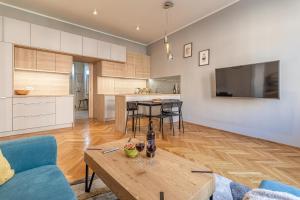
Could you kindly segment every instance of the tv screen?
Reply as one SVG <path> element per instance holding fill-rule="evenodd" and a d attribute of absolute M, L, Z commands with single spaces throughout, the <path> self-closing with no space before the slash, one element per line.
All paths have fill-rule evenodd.
<path fill-rule="evenodd" d="M 216 74 L 216 96 L 221 97 L 242 97 L 265 98 L 275 98 L 279 99 L 279 61 L 272 61 L 274 62 L 269 62 L 254 64 L 245 65 L 226 68 L 220 68 L 215 70 Z"/>

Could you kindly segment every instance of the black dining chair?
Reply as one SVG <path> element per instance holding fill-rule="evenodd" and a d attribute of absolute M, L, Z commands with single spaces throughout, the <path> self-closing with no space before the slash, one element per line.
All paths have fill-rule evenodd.
<path fill-rule="evenodd" d="M 173 135 L 175 134 L 174 131 L 174 127 L 172 113 L 173 102 L 171 101 L 164 101 L 166 102 L 162 102 L 160 110 L 160 114 L 152 117 L 159 118 L 160 122 L 160 126 L 159 130 L 161 131 L 162 135 L 163 139 L 164 137 L 164 126 L 163 128 L 164 120 L 165 118 L 169 118 L 170 125 L 170 129 L 173 129 Z"/>
<path fill-rule="evenodd" d="M 140 130 L 140 120 L 143 116 L 143 115 L 139 113 L 139 108 L 138 103 L 137 101 L 133 101 L 131 102 L 127 102 L 127 109 L 126 120 L 125 131 L 125 135 L 127 132 L 128 120 L 131 118 L 133 121 L 133 126 L 132 124 L 133 130 L 132 130 L 134 133 L 134 138 L 136 134 L 136 129 L 137 123 L 138 121 L 139 127 L 139 132 Z"/>
<path fill-rule="evenodd" d="M 181 130 L 181 126 L 182 126 L 183 134 L 184 132 L 184 125 L 182 112 L 182 108 L 183 102 L 181 101 L 174 101 L 172 106 L 172 110 L 170 114 L 172 115 L 172 117 L 178 116 L 179 118 L 179 127 L 178 125 L 179 130 Z"/>

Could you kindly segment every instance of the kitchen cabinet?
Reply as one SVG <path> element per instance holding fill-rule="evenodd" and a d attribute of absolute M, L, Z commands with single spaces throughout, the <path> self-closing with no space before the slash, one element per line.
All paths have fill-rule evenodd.
<path fill-rule="evenodd" d="M 60 49 L 60 31 L 46 27 L 33 24 L 31 24 L 31 46 L 33 47 L 51 50 L 59 51 Z"/>
<path fill-rule="evenodd" d="M 111 60 L 116 61 L 122 62 L 126 62 L 126 47 L 120 46 L 121 45 L 111 44 Z"/>
<path fill-rule="evenodd" d="M 106 42 L 100 41 L 98 41 L 98 58 L 108 60 L 112 59 L 111 58 L 111 44 Z"/>
<path fill-rule="evenodd" d="M 82 55 L 82 36 L 70 33 L 65 32 L 61 32 L 61 51 L 72 54 L 81 55 Z"/>
<path fill-rule="evenodd" d="M 29 70 L 36 70 L 36 50 L 24 48 L 19 47 L 15 47 L 15 67 L 16 69 Z"/>
<path fill-rule="evenodd" d="M 135 78 L 135 55 L 131 53 L 127 53 L 127 59 L 125 67 L 125 72 L 124 72 L 125 77 L 131 78 Z"/>
<path fill-rule="evenodd" d="M 56 97 L 56 123 L 57 125 L 64 124 L 68 124 L 73 123 L 74 119 L 74 102 L 73 97 Z"/>
<path fill-rule="evenodd" d="M 97 94 L 115 94 L 115 82 L 114 78 L 104 77 L 97 77 Z"/>
<path fill-rule="evenodd" d="M 123 77 L 124 75 L 125 68 L 125 64 L 124 63 L 120 63 L 108 61 L 101 61 L 101 76 L 114 77 Z"/>
<path fill-rule="evenodd" d="M 0 41 L 3 41 L 3 18 L 4 17 L 0 16 Z"/>
<path fill-rule="evenodd" d="M 26 46 L 30 46 L 30 23 L 14 19 L 5 17 L 3 19 L 3 38 L 5 42 L 9 42 L 15 44 L 23 45 Z"/>
<path fill-rule="evenodd" d="M 146 55 L 140 54 L 136 54 L 135 57 L 135 77 L 138 78 L 142 79 L 146 79 L 150 78 L 150 57 Z"/>
<path fill-rule="evenodd" d="M 13 101 L 13 130 L 17 131 L 18 130 L 29 129 L 55 125 L 55 98 L 53 97 L 22 97 L 18 98 L 14 98 Z"/>
<path fill-rule="evenodd" d="M 73 61 L 73 57 L 68 55 L 59 54 L 55 54 L 55 71 L 59 73 L 71 73 L 72 69 Z"/>
<path fill-rule="evenodd" d="M 0 111 L 1 109 L 0 116 L 0 133 L 3 132 L 13 131 L 12 130 L 12 98 L 8 98 L 0 97 Z"/>
<path fill-rule="evenodd" d="M 13 85 L 12 87 L 13 82 L 12 78 L 13 64 L 13 45 L 10 43 L 0 42 L 0 88 L 0 98 L 3 97 L 11 97 L 12 95 Z"/>
<path fill-rule="evenodd" d="M 98 56 L 98 40 L 93 39 L 85 37 L 83 37 L 83 55 L 86 56 L 97 58 Z"/>
<path fill-rule="evenodd" d="M 37 51 L 37 71 L 55 72 L 55 53 L 48 52 L 44 51 Z"/>

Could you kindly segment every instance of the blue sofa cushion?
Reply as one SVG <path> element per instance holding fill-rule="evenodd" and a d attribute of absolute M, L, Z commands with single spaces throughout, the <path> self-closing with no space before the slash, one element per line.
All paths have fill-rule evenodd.
<path fill-rule="evenodd" d="M 263 180 L 260 184 L 259 188 L 260 188 L 268 190 L 276 191 L 280 192 L 284 192 L 300 197 L 300 189 L 287 185 L 284 184 L 279 182 L 267 180 Z"/>
<path fill-rule="evenodd" d="M 0 142 L 0 148 L 3 154 L 10 164 L 12 168 L 17 173 L 38 167 L 45 165 L 55 165 L 57 157 L 57 147 L 55 138 L 52 136 L 39 136 L 23 139 L 13 140 L 5 142 Z"/>
<path fill-rule="evenodd" d="M 7 183 L 0 187 L 0 199 L 15 200 L 31 200 L 35 199 L 42 200 L 76 200 L 75 195 L 61 171 L 57 167 L 56 165 L 46 165 L 44 166 L 25 171 L 17 174 L 10 180 Z"/>

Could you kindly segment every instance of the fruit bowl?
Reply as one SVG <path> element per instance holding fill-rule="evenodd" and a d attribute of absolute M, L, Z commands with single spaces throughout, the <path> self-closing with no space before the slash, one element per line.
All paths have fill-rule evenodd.
<path fill-rule="evenodd" d="M 31 90 L 15 90 L 15 94 L 18 95 L 28 95 L 30 91 Z"/>
<path fill-rule="evenodd" d="M 124 147 L 124 151 L 126 156 L 131 158 L 135 158 L 138 154 L 138 150 L 137 152 L 136 147 L 134 143 L 127 143 Z"/>

